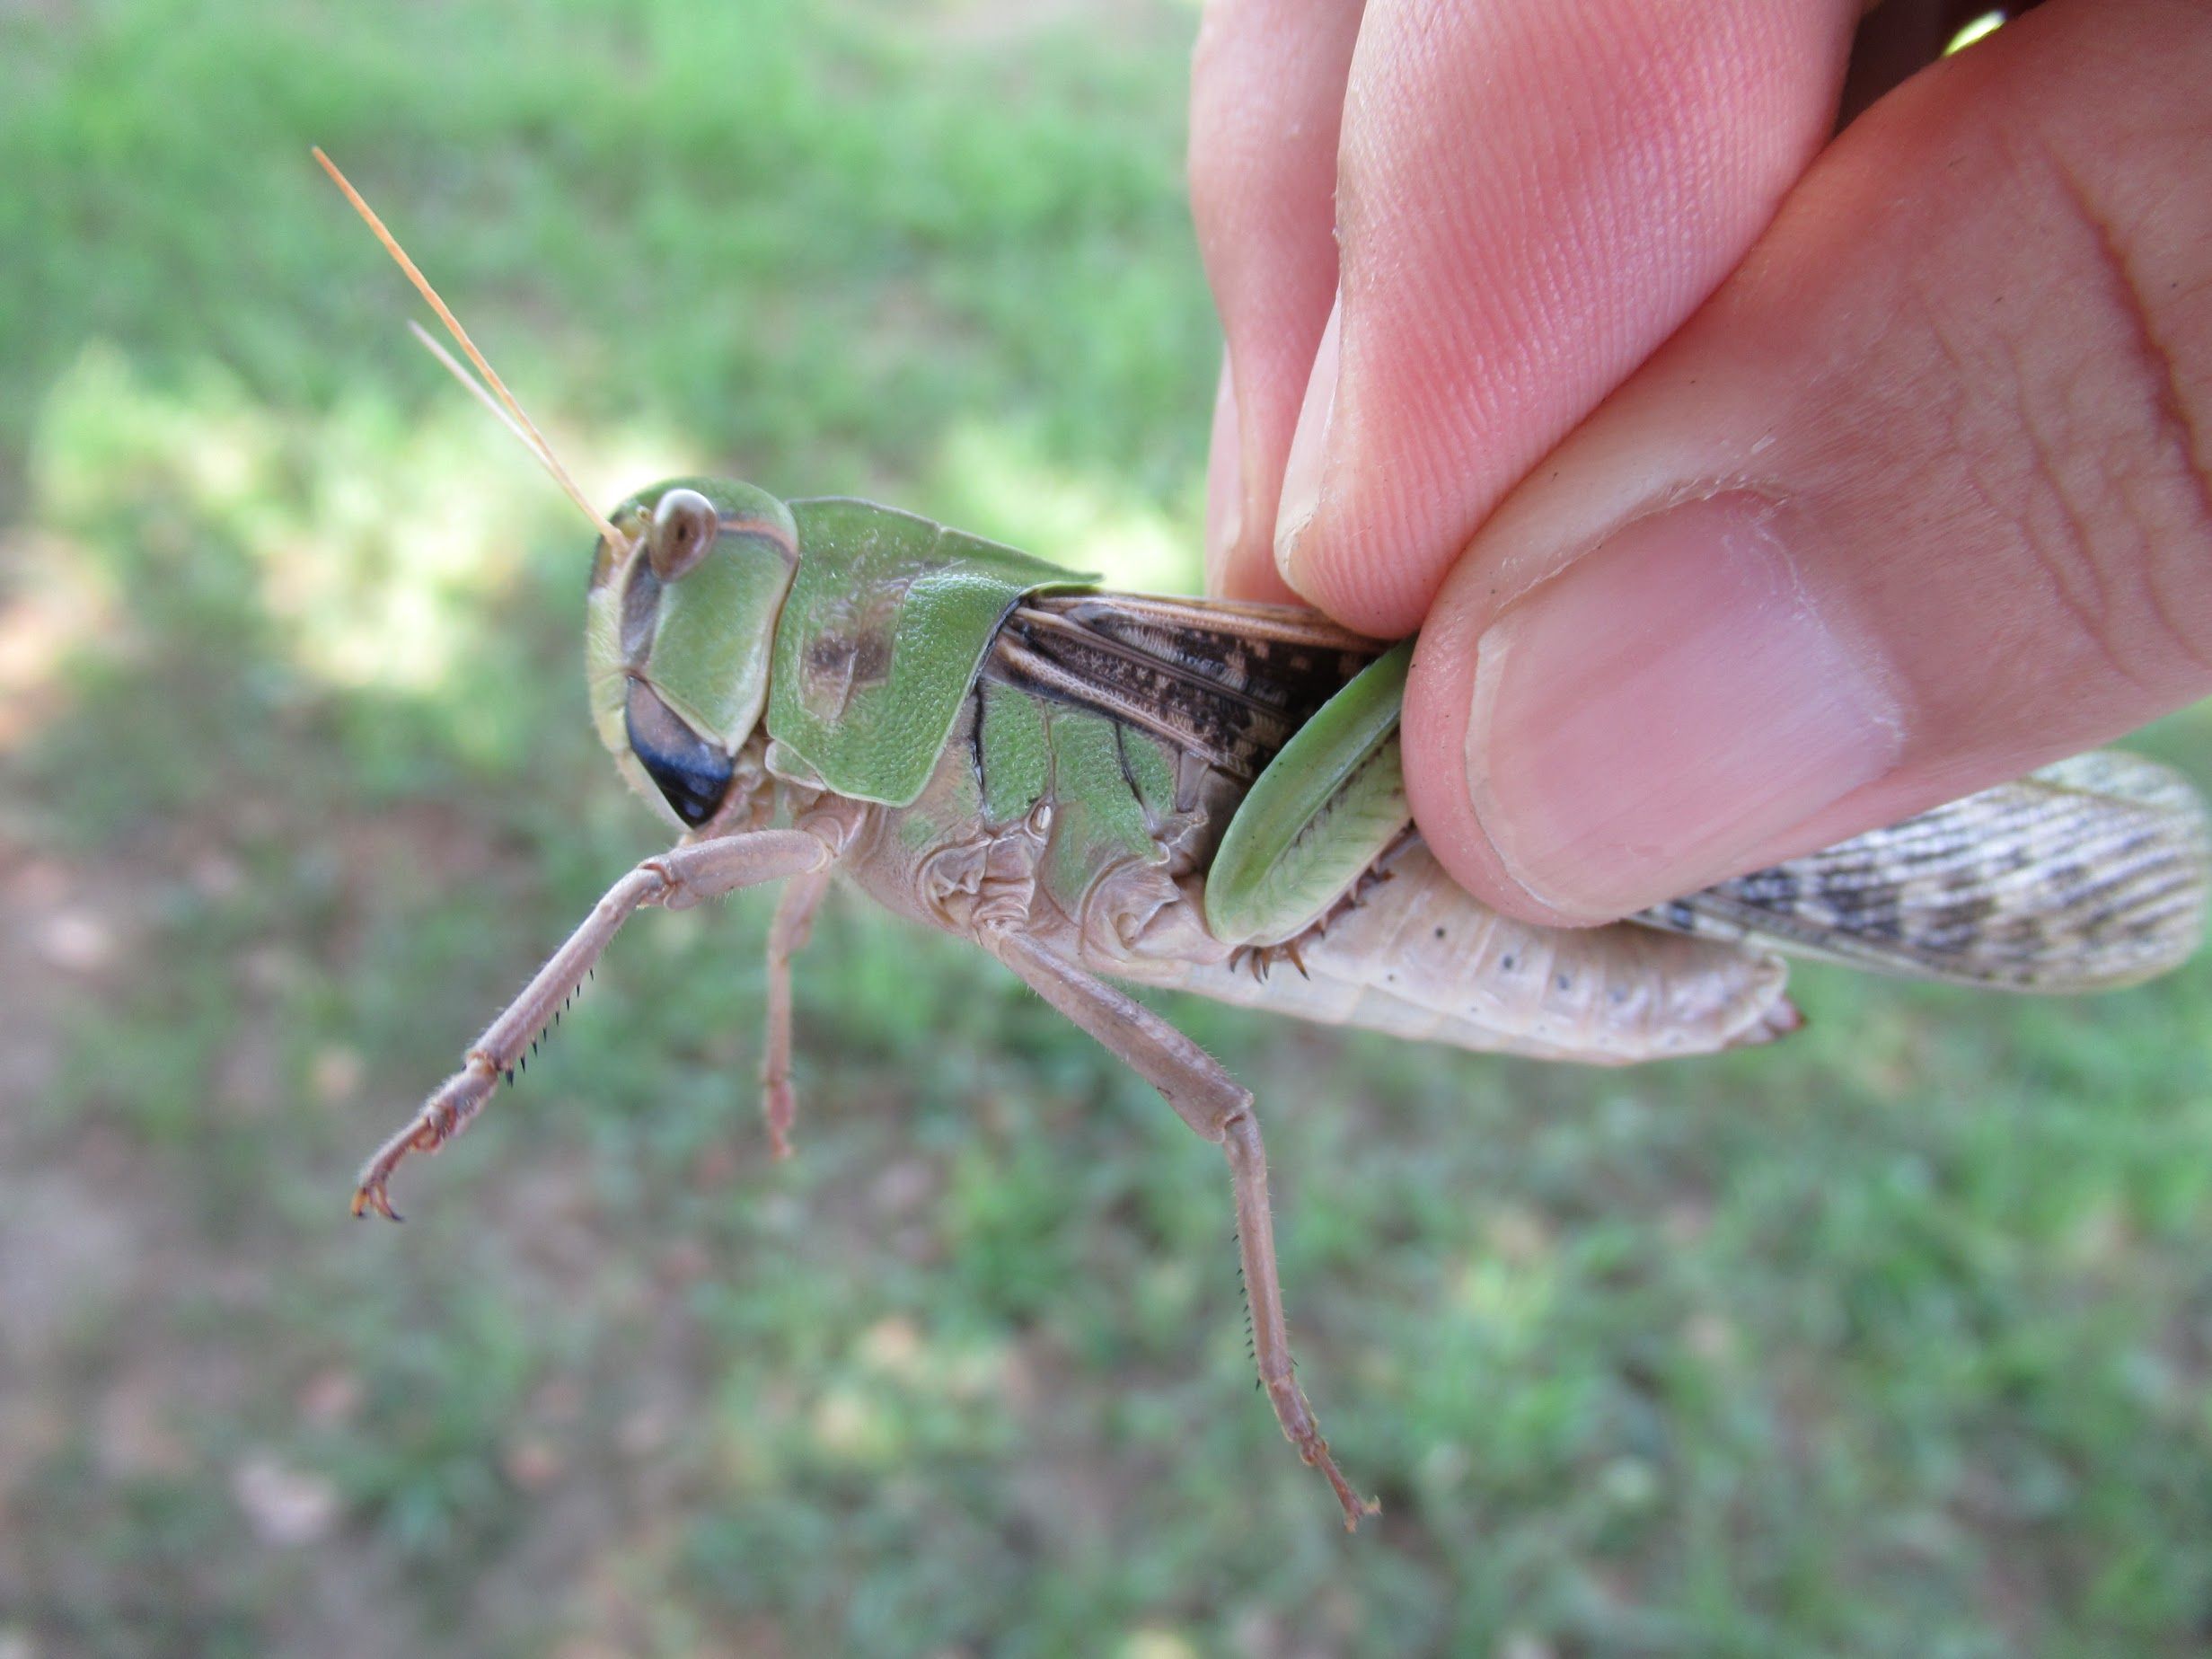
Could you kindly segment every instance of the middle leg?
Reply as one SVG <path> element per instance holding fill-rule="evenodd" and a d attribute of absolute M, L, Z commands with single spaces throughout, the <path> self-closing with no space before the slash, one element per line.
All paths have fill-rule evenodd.
<path fill-rule="evenodd" d="M 790 1157 L 789 1132 L 797 1107 L 790 1076 L 792 1045 L 792 958 L 807 944 L 815 912 L 833 878 L 833 868 L 827 866 L 787 881 L 770 929 L 767 950 L 767 1003 L 766 1033 L 761 1072 L 763 1111 L 773 1156 L 780 1160 Z"/>

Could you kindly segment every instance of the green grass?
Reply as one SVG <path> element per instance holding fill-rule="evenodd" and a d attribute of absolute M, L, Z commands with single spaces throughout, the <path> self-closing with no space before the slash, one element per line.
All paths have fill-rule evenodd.
<path fill-rule="evenodd" d="M 350 1172 L 604 885 L 657 837 L 588 734 L 577 665 L 585 533 L 526 460 L 404 340 L 412 299 L 304 155 L 321 141 L 382 207 L 602 500 L 677 470 L 730 470 L 786 494 L 868 492 L 1141 584 L 1194 583 L 1203 441 L 1217 349 L 1179 183 L 1186 7 L 786 6 L 93 4 L 0 17 L 0 1634 L 46 1654 L 810 1654 L 2186 1655 L 2212 1640 L 2212 969 L 2104 1001 L 2047 1005 L 1805 972 L 1810 1031 L 1771 1052 L 1615 1075 L 1473 1060 L 1174 1002 L 1169 1010 L 1261 1092 L 1302 1373 L 1347 1469 L 1386 1501 L 1383 1524 L 1350 1541 L 1250 1387 L 1219 1156 L 986 960 L 836 899 L 801 967 L 800 1159 L 771 1167 L 753 1111 L 764 904 L 641 921 L 528 1075 L 453 1152 L 406 1176 L 403 1230 L 347 1224 Z M 2149 743 L 2212 778 L 2212 721 L 2193 714 Z"/>

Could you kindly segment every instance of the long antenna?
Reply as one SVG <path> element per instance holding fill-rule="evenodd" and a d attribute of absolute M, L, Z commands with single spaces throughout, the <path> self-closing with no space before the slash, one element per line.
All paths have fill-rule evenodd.
<path fill-rule="evenodd" d="M 563 490 L 609 542 L 617 548 L 627 546 L 627 540 L 588 500 L 557 459 L 548 443 L 454 314 L 375 213 L 320 146 L 313 146 L 312 154 L 416 287 L 514 418 L 510 425 L 530 447 Z"/>
<path fill-rule="evenodd" d="M 541 454 L 526 432 L 473 375 L 416 320 L 409 318 L 406 324 L 416 340 L 448 371 L 457 382 L 527 449 L 535 454 Z"/>

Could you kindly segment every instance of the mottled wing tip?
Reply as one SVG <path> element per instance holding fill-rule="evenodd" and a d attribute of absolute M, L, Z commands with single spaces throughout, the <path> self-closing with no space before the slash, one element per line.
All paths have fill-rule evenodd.
<path fill-rule="evenodd" d="M 1733 878 L 1636 916 L 1644 925 L 1880 971 L 2019 992 L 2075 993 L 2133 984 L 2176 967 L 2199 947 L 2212 879 L 2212 843 L 2204 806 L 2188 782 L 2165 766 L 2110 750 L 2081 755 L 1820 852 Z"/>

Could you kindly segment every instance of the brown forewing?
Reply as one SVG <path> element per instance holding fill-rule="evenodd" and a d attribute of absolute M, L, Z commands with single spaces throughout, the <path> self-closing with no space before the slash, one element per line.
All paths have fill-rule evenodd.
<path fill-rule="evenodd" d="M 1016 607 L 998 632 L 983 675 L 1052 701 L 1083 707 L 1159 736 L 1241 780 L 1256 777 L 1291 734 L 1385 647 L 1303 607 L 1102 592 L 1032 597 Z"/>

